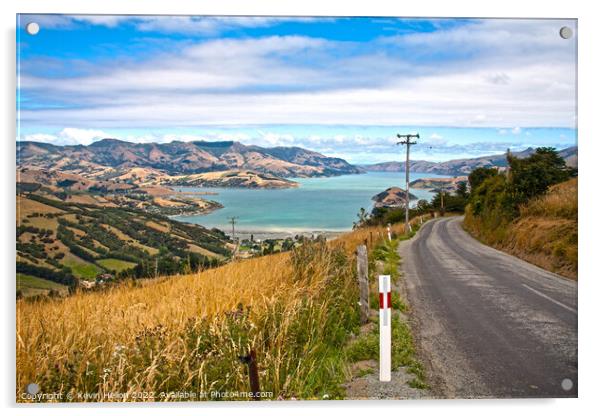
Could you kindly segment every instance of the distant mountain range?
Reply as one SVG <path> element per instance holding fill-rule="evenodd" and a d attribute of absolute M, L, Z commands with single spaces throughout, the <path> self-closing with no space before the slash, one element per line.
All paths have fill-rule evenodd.
<path fill-rule="evenodd" d="M 495 155 L 472 158 L 451 160 L 446 162 L 432 162 L 420 160 L 410 161 L 410 172 L 428 173 L 455 176 L 469 174 L 472 170 L 478 167 L 507 167 L 506 154 Z M 399 172 L 405 170 L 405 162 L 386 162 L 360 166 L 367 171 L 388 172 Z M 559 151 L 560 156 L 564 158 L 568 166 L 577 167 L 577 163 L 578 147 L 574 146 Z M 512 155 L 522 158 L 527 157 L 535 152 L 535 148 L 528 148 L 523 151 L 514 153 Z"/>
<path fill-rule="evenodd" d="M 86 175 L 104 176 L 111 172 L 128 171 L 134 168 L 142 168 L 160 171 L 168 175 L 191 175 L 209 172 L 248 171 L 280 177 L 320 177 L 362 173 L 366 171 L 397 172 L 405 170 L 405 162 L 386 162 L 368 165 L 354 166 L 340 158 L 331 157 L 299 147 L 279 147 L 267 148 L 230 141 L 209 142 L 205 141 L 158 143 L 135 143 L 112 139 L 103 139 L 87 146 L 81 145 L 61 146 L 31 141 L 17 142 L 17 159 L 20 167 L 76 173 Z M 478 167 L 507 167 L 506 154 L 495 155 L 438 162 L 416 160 L 410 161 L 410 171 L 455 176 L 466 175 Z M 558 151 L 570 166 L 576 167 L 578 150 L 576 146 Z M 514 153 L 516 157 L 527 157 L 535 152 L 534 148 Z"/>
<path fill-rule="evenodd" d="M 17 158 L 19 165 L 42 169 L 60 169 L 64 171 L 102 170 L 107 168 L 120 169 L 130 169 L 136 167 L 142 167 L 160 170 L 172 175 L 235 170 L 247 170 L 284 177 L 312 177 L 362 173 L 361 169 L 348 163 L 343 159 L 326 156 L 316 152 L 297 147 L 283 147 L 265 148 L 257 146 L 249 146 L 233 141 L 210 142 L 202 141 L 188 142 L 174 141 L 170 143 L 134 143 L 113 139 L 104 139 L 88 145 L 57 146 L 51 144 L 27 141 L 17 143 Z"/>

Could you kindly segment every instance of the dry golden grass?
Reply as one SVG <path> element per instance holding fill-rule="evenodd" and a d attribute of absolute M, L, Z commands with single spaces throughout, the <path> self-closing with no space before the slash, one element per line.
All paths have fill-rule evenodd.
<path fill-rule="evenodd" d="M 357 322 L 357 286 L 354 275 L 354 253 L 357 246 L 365 241 L 374 246 L 386 239 L 386 227 L 370 227 L 353 231 L 327 243 L 305 244 L 294 251 L 234 262 L 195 274 L 124 283 L 106 291 L 77 293 L 66 298 L 37 301 L 17 300 L 17 392 L 23 392 L 28 383 L 37 382 L 45 392 L 79 393 L 189 391 L 228 390 L 248 391 L 247 376 L 237 357 L 252 348 L 257 351 L 262 389 L 284 397 L 320 398 L 324 393 L 337 398 L 346 366 L 340 351 Z M 403 224 L 395 224 L 391 231 L 399 234 L 403 232 Z M 100 397 L 92 400 L 106 401 L 115 399 Z M 162 400 L 159 396 L 146 400 Z"/>
<path fill-rule="evenodd" d="M 17 216 L 17 225 L 20 225 L 21 220 L 28 217 L 31 214 L 35 214 L 58 213 L 65 212 L 61 210 L 30 199 L 17 196 L 17 204 L 16 208 Z"/>
<path fill-rule="evenodd" d="M 161 326 L 169 338 L 164 354 L 173 354 L 181 348 L 179 335 L 183 332 L 190 318 L 212 318 L 222 312 L 235 310 L 239 303 L 260 309 L 266 307 L 274 296 L 281 294 L 284 289 L 292 289 L 290 278 L 291 272 L 286 255 L 274 255 L 231 264 L 197 274 L 166 279 L 139 287 L 131 284 L 125 284 L 106 292 L 82 293 L 61 300 L 38 302 L 17 302 L 17 389 L 22 392 L 26 385 L 52 369 L 56 364 L 61 365 L 72 357 L 79 356 L 83 359 L 74 362 L 80 367 L 68 370 L 75 375 L 86 373 L 86 361 L 93 361 L 96 369 L 111 369 L 115 367 L 114 352 L 123 348 L 135 348 L 135 337 L 146 329 Z M 153 389 L 144 378 L 136 380 L 114 380 L 112 374 L 105 383 L 120 388 L 116 391 Z"/>
<path fill-rule="evenodd" d="M 188 250 L 211 258 L 221 259 L 220 260 L 224 259 L 224 256 L 221 255 L 210 251 L 195 244 L 188 244 Z"/>
<path fill-rule="evenodd" d="M 37 228 L 44 229 L 49 229 L 56 232 L 58 226 L 58 222 L 56 218 L 38 217 L 28 217 L 26 224 Z M 17 219 L 24 224 L 26 223 L 22 221 L 26 218 Z"/>
<path fill-rule="evenodd" d="M 170 232 L 170 229 L 169 224 L 155 222 L 153 221 L 146 221 L 145 225 L 154 229 L 161 232 Z"/>
<path fill-rule="evenodd" d="M 577 177 L 568 181 L 555 185 L 544 195 L 534 199 L 520 209 L 520 217 L 508 224 L 504 224 L 493 230 L 487 229 L 479 219 L 467 212 L 465 223 L 466 228 L 486 243 L 523 259 L 543 268 L 573 279 L 577 280 L 578 252 L 578 216 Z"/>
<path fill-rule="evenodd" d="M 577 193 L 578 185 L 578 179 L 574 178 L 568 181 L 552 186 L 547 194 L 535 199 L 524 206 L 520 210 L 521 217 L 526 217 L 530 216 L 534 217 L 565 218 L 571 220 L 577 220 L 578 212 L 578 197 Z"/>
<path fill-rule="evenodd" d="M 387 228 L 384 226 L 374 226 L 370 227 L 363 227 L 346 234 L 332 241 L 333 244 L 342 245 L 346 252 L 350 254 L 354 253 L 358 245 L 368 243 L 370 249 L 376 245 L 380 244 L 383 240 L 387 238 Z M 395 234 L 400 235 L 404 233 L 404 223 L 396 223 L 391 226 L 392 233 Z M 415 225 L 420 221 L 420 217 L 411 219 L 410 224 Z"/>
<path fill-rule="evenodd" d="M 340 360 L 322 340 L 333 336 L 341 344 L 347 335 L 332 330 L 333 320 L 338 324 L 354 319 L 355 305 L 348 293 L 356 290 L 350 261 L 345 260 L 345 254 L 324 244 L 314 244 L 304 251 L 278 254 L 236 262 L 195 274 L 120 285 L 108 291 L 79 293 L 62 300 L 17 301 L 17 392 L 23 392 L 27 383 L 36 382 L 47 392 L 133 392 L 176 390 L 206 391 L 211 389 L 248 390 L 248 381 L 237 357 L 252 347 L 258 351 L 263 389 L 287 397 L 298 395 L 309 397 L 331 377 L 338 385 L 342 381 L 327 373 L 339 373 Z M 344 313 L 332 313 L 333 308 L 351 307 Z"/>

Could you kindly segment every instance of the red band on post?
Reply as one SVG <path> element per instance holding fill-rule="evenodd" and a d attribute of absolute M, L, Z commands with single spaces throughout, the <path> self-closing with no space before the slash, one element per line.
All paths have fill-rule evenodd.
<path fill-rule="evenodd" d="M 381 292 L 379 292 L 379 305 L 380 309 L 384 309 L 384 294 Z M 387 308 L 391 308 L 391 292 L 387 292 Z"/>

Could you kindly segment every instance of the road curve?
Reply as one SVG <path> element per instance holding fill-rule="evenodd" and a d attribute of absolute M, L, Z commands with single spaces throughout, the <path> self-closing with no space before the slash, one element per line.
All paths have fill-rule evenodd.
<path fill-rule="evenodd" d="M 462 216 L 427 221 L 415 238 L 400 246 L 406 284 L 419 351 L 433 376 L 431 382 L 443 397 L 577 397 L 577 284 L 519 259 L 479 243 L 462 229 Z"/>

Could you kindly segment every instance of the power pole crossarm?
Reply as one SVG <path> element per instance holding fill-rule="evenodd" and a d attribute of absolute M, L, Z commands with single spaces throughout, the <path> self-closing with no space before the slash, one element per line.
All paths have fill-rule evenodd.
<path fill-rule="evenodd" d="M 397 134 L 398 139 L 404 139 L 398 142 L 397 141 L 397 145 L 406 145 L 406 162 L 405 166 L 406 180 L 405 209 L 405 232 L 407 235 L 410 231 L 409 226 L 409 181 L 410 159 L 410 146 L 416 144 L 416 141 L 411 141 L 411 139 L 418 139 L 420 138 L 419 134 Z"/>

